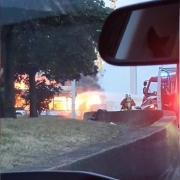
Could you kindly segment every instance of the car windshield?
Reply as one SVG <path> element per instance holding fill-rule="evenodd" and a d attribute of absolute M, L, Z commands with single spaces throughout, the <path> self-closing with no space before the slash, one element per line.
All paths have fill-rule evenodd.
<path fill-rule="evenodd" d="M 98 40 L 105 19 L 114 10 L 122 5 L 120 1 L 110 0 L 51 0 L 45 1 L 35 0 L 31 1 L 21 0 L 1 0 L 1 7 L 1 76 L 0 80 L 1 148 L 1 171 L 60 170 L 67 170 L 88 171 L 107 175 L 117 178 L 120 170 L 125 180 L 128 174 L 134 174 L 138 168 L 147 167 L 147 172 L 150 158 L 146 156 L 145 152 L 156 153 L 157 157 L 159 152 L 164 153 L 158 146 L 149 144 L 151 139 L 143 141 L 144 137 L 151 137 L 154 129 L 147 129 L 152 125 L 157 133 L 161 125 L 153 126 L 152 124 L 162 117 L 161 111 L 134 111 L 136 106 L 141 106 L 143 97 L 143 82 L 153 76 L 158 76 L 159 65 L 150 66 L 118 67 L 106 63 L 100 56 L 98 50 Z M 157 92 L 157 82 L 151 82 L 148 93 Z M 176 67 L 176 65 L 164 65 L 164 67 Z M 169 151 L 158 159 L 158 163 Z M 123 112 L 130 109 L 131 113 Z M 158 113 L 151 116 L 153 112 Z M 140 145 L 141 140 L 144 145 Z M 154 171 L 149 170 L 149 174 Z M 138 115 L 132 114 L 136 112 Z M 154 119 L 149 118 L 159 117 Z"/>

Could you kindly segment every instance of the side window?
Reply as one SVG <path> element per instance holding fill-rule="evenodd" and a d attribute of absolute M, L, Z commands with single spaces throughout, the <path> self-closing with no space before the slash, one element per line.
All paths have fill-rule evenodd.
<path fill-rule="evenodd" d="M 156 94 L 157 92 L 157 82 L 151 82 L 149 86 L 148 93 L 149 94 Z"/>

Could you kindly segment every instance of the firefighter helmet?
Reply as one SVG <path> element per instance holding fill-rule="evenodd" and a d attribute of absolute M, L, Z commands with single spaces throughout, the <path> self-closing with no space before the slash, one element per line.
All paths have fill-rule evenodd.
<path fill-rule="evenodd" d="M 131 96 L 128 92 L 125 96 L 127 98 L 131 98 Z"/>

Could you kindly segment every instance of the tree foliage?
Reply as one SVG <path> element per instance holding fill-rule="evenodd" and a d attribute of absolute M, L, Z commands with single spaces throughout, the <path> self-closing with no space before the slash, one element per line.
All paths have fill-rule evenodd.
<path fill-rule="evenodd" d="M 47 84 L 46 80 L 42 79 L 36 81 L 37 99 L 36 101 L 37 105 L 37 112 L 40 113 L 44 110 L 48 110 L 49 108 L 49 104 L 52 100 L 55 94 L 61 93 L 61 87 L 55 83 L 51 83 Z M 30 106 L 30 97 L 29 90 L 26 90 L 26 91 L 22 93 L 22 90 L 21 93 L 20 92 L 22 98 L 25 99 L 26 102 L 25 106 Z M 29 81 L 27 76 L 24 80 L 24 81 L 28 87 L 29 85 Z"/>
<path fill-rule="evenodd" d="M 55 80 L 63 84 L 65 81 L 74 79 L 79 80 L 82 74 L 85 76 L 90 75 L 95 76 L 97 72 L 97 68 L 94 64 L 94 60 L 96 57 L 95 49 L 97 46 L 98 39 L 101 28 L 105 19 L 111 11 L 109 8 L 105 8 L 105 4 L 103 0 L 67 0 L 62 7 L 65 11 L 63 14 L 52 13 L 50 17 L 46 18 L 32 20 L 16 24 L 13 26 L 11 34 L 12 38 L 12 56 L 14 63 L 14 74 L 29 74 L 31 80 L 30 87 L 30 94 L 32 94 L 31 101 L 35 101 L 36 96 L 35 93 L 35 81 L 33 77 L 36 73 L 42 70 L 47 78 L 51 80 Z M 35 103 L 31 106 L 35 106 Z"/>
<path fill-rule="evenodd" d="M 54 78 L 58 81 L 63 83 L 67 80 L 80 79 L 80 74 L 89 75 L 95 75 L 97 72 L 97 67 L 95 66 L 93 61 L 96 57 L 95 51 L 94 51 L 97 46 L 98 39 L 100 30 L 106 17 L 110 13 L 110 9 L 106 8 L 105 7 L 104 1 L 100 0 L 96 1 L 92 0 L 87 1 L 83 0 L 68 0 L 66 7 L 66 11 L 72 12 L 66 15 L 62 15 L 52 14 L 52 16 L 48 18 L 29 21 L 24 23 L 18 24 L 14 27 L 13 33 L 14 44 L 13 49 L 14 49 L 15 69 L 17 73 L 28 73 L 33 67 L 38 72 L 39 70 L 43 70 L 48 78 Z M 71 10 L 69 9 L 71 6 Z"/>

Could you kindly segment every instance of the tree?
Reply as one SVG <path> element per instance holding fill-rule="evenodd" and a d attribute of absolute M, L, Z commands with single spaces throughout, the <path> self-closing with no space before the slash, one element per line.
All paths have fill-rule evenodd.
<path fill-rule="evenodd" d="M 3 70 L 1 67 L 0 72 L 0 118 L 4 117 L 4 85 L 2 76 L 3 74 Z M 1 64 L 1 60 L 0 62 Z"/>
<path fill-rule="evenodd" d="M 30 113 L 31 117 L 37 116 L 36 112 L 36 98 L 37 100 L 35 81 L 35 75 L 38 71 L 43 70 L 49 79 L 53 79 L 63 84 L 65 81 L 74 79 L 79 80 L 82 74 L 86 75 L 96 75 L 97 71 L 97 67 L 95 66 L 93 61 L 96 57 L 95 51 L 95 47 L 97 47 L 97 42 L 100 30 L 105 19 L 111 10 L 105 7 L 104 1 L 100 0 L 95 1 L 93 0 L 86 1 L 78 0 L 69 0 L 65 8 L 69 14 L 65 15 L 58 15 L 53 13 L 51 17 L 44 19 L 33 20 L 23 23 L 15 24 L 12 31 L 13 35 L 13 49 L 12 56 L 15 64 L 14 69 L 16 74 L 23 74 L 27 73 L 29 75 L 30 93 L 30 100 L 31 108 Z"/>
<path fill-rule="evenodd" d="M 45 77 L 40 73 L 38 73 L 36 77 L 35 85 L 37 94 L 37 98 L 36 102 L 37 110 L 38 113 L 41 113 L 42 110 L 46 110 L 49 109 L 49 104 L 52 100 L 55 94 L 60 94 L 62 90 L 60 85 L 55 82 L 56 81 L 51 82 Z M 16 83 L 18 83 L 23 82 L 27 88 L 28 89 L 21 89 L 18 87 L 15 88 L 16 96 L 17 97 L 18 97 L 25 100 L 25 102 L 22 106 L 27 107 L 25 106 L 30 106 L 30 100 L 29 85 L 29 78 L 26 74 L 26 76 L 22 75 L 17 75 L 16 78 Z M 19 103 L 22 104 L 22 102 Z"/>
<path fill-rule="evenodd" d="M 12 47 L 13 35 L 12 33 L 13 25 L 8 25 L 10 26 L 4 26 L 1 30 L 1 49 L 2 61 L 2 65 L 4 70 L 3 74 L 4 78 L 4 86 L 3 95 L 2 95 L 5 100 L 3 104 L 4 114 L 5 117 L 11 117 L 15 118 L 16 116 L 14 107 L 15 103 L 15 99 L 14 82 L 14 74 L 13 70 L 14 66 L 14 63 L 12 55 Z"/>
<path fill-rule="evenodd" d="M 3 114 L 5 113 L 4 110 L 4 86 L 2 82 L 1 81 L 0 88 L 0 118 L 2 118 L 6 115 Z"/>
<path fill-rule="evenodd" d="M 36 79 L 36 84 L 37 98 L 36 102 L 37 112 L 40 113 L 44 110 L 48 110 L 49 108 L 49 104 L 52 100 L 55 94 L 60 93 L 61 93 L 61 88 L 57 83 L 53 82 L 51 82 L 47 84 L 46 80 L 42 78 L 43 79 L 37 80 Z M 30 94 L 28 90 L 24 93 L 22 93 L 21 97 L 25 99 L 26 103 L 26 107 L 28 105 L 30 105 Z M 29 77 L 27 77 L 23 79 L 25 83 L 29 88 Z"/>
<path fill-rule="evenodd" d="M 53 83 L 49 85 L 48 86 L 44 80 L 42 81 L 41 81 L 36 84 L 37 94 L 37 110 L 40 114 L 42 110 L 48 110 L 49 108 L 49 104 L 52 100 L 54 96 L 56 93 L 60 93 L 61 89 L 61 88 L 56 85 L 58 84 L 53 84 Z"/>

